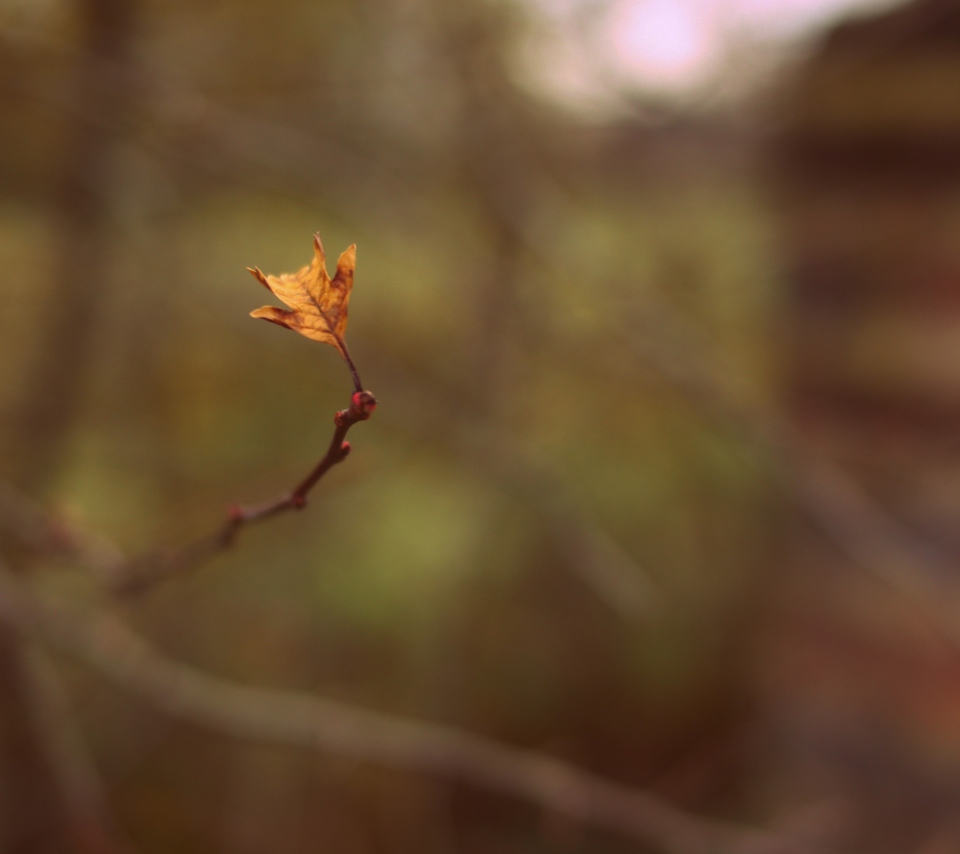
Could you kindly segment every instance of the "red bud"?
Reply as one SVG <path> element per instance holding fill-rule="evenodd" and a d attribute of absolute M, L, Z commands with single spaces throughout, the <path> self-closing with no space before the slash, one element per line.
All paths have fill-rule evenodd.
<path fill-rule="evenodd" d="M 361 391 L 353 394 L 351 400 L 351 408 L 359 420 L 366 420 L 375 411 L 377 403 L 376 399 L 372 393 L 368 391 Z"/>

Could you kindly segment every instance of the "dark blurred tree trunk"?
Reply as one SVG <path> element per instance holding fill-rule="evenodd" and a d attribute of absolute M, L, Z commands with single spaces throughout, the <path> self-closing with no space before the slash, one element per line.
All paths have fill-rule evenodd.
<path fill-rule="evenodd" d="M 47 488 L 60 469 L 81 402 L 83 385 L 95 341 L 94 326 L 105 296 L 111 246 L 109 236 L 110 203 L 116 181 L 116 148 L 132 104 L 134 89 L 129 60 L 134 27 L 134 0 L 78 0 L 83 40 L 73 72 L 73 85 L 64 102 L 69 113 L 64 124 L 64 165 L 55 200 L 55 232 L 50 243 L 55 256 L 55 286 L 41 322 L 34 364 L 26 376 L 13 435 L 14 453 L 9 455 L 12 480 L 33 492 Z"/>
<path fill-rule="evenodd" d="M 63 826 L 66 807 L 58 792 L 53 775 L 46 765 L 32 725 L 24 677 L 21 667 L 20 651 L 18 637 L 3 629 L 0 633 L 0 760 L 3 769 L 2 790 L 3 801 L 0 813 L 0 851 L 53 851 L 65 841 L 59 833 L 55 835 L 45 832 L 52 822 Z"/>
<path fill-rule="evenodd" d="M 133 101 L 133 82 L 129 64 L 136 6 L 132 0 L 78 0 L 82 42 L 73 71 L 72 88 L 64 102 L 66 108 L 63 170 L 55 203 L 56 228 L 51 240 L 56 279 L 47 310 L 41 319 L 35 361 L 26 376 L 8 453 L 8 477 L 31 494 L 47 489 L 60 470 L 82 400 L 82 385 L 93 353 L 95 321 L 104 300 L 110 249 L 108 222 L 116 174 L 116 145 Z M 79 828 L 59 792 L 37 737 L 17 637 L 0 630 L 0 803 L 0 851 L 21 852 L 105 851 L 108 847 Z"/>

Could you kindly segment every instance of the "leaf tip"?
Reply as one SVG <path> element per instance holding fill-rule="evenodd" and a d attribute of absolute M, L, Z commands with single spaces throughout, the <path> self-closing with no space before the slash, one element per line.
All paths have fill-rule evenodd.
<path fill-rule="evenodd" d="M 266 277 L 259 268 L 255 267 L 253 268 L 247 267 L 246 269 L 265 287 L 269 290 L 273 290 L 270 287 Z"/>
<path fill-rule="evenodd" d="M 339 256 L 334 282 L 342 285 L 346 284 L 348 288 L 352 286 L 356 263 L 356 244 L 352 244 Z"/>

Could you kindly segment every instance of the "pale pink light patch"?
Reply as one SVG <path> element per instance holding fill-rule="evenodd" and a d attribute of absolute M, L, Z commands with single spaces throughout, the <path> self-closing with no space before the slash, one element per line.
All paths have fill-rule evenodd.
<path fill-rule="evenodd" d="M 626 81 L 632 80 L 646 88 L 678 90 L 693 88 L 708 79 L 728 54 L 731 35 L 748 36 L 760 41 L 774 41 L 795 38 L 846 13 L 875 10 L 895 5 L 903 0 L 622 0 L 614 4 L 603 31 L 611 49 L 610 59 L 618 75 Z"/>
<path fill-rule="evenodd" d="M 696 3 L 671 0 L 635 0 L 620 5 L 611 16 L 608 30 L 613 49 L 613 59 L 623 74 L 643 81 L 647 86 L 668 88 L 683 87 L 689 80 L 700 75 L 720 58 L 720 42 L 715 36 L 710 17 Z"/>

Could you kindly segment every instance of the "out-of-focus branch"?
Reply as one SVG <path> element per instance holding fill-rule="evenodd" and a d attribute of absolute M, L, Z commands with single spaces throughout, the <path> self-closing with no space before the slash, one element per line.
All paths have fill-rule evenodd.
<path fill-rule="evenodd" d="M 437 395 L 436 389 L 443 386 L 443 380 L 434 376 L 426 381 L 400 369 L 395 358 L 368 345 L 363 358 L 374 361 L 376 371 L 396 392 L 388 415 L 398 430 L 416 429 L 420 441 L 426 436 L 443 445 L 479 475 L 523 501 L 538 515 L 566 568 L 592 591 L 599 601 L 627 622 L 644 622 L 664 607 L 664 593 L 643 566 L 591 517 L 573 490 L 504 426 L 455 404 L 459 396 L 452 387 Z"/>
<path fill-rule="evenodd" d="M 140 592 L 166 578 L 192 570 L 233 545 L 242 529 L 289 511 L 302 509 L 306 506 L 308 494 L 332 467 L 340 463 L 348 456 L 351 446 L 345 439 L 351 427 L 357 423 L 369 419 L 376 407 L 376 398 L 368 391 L 357 391 L 352 395 L 349 407 L 336 413 L 334 417 L 335 429 L 326 453 L 306 477 L 287 494 L 270 502 L 251 506 L 234 505 L 229 509 L 226 521 L 216 530 L 179 549 L 152 553 L 126 561 L 114 568 L 108 586 L 116 593 L 133 593 Z"/>
<path fill-rule="evenodd" d="M 21 655 L 34 726 L 48 765 L 58 785 L 71 818 L 69 832 L 79 850 L 88 854 L 123 854 L 131 850 L 121 840 L 110 812 L 101 780 L 75 722 L 67 695 L 53 664 L 44 650 L 34 643 L 25 642 Z"/>
<path fill-rule="evenodd" d="M 166 167 L 185 167 L 208 176 L 222 176 L 232 169 L 242 173 L 242 181 L 248 186 L 310 195 L 315 198 L 318 191 L 334 199 L 339 207 L 349 206 L 356 190 L 334 179 L 343 175 L 374 175 L 382 193 L 388 183 L 394 195 L 409 192 L 411 172 L 420 175 L 436 164 L 408 145 L 393 162 L 383 163 L 349 140 L 309 131 L 290 123 L 261 118 L 250 112 L 233 109 L 202 92 L 189 79 L 168 65 L 152 64 L 145 57 L 138 57 L 139 67 L 130 70 L 147 106 L 141 117 L 149 123 L 151 134 L 132 134 L 128 143 Z M 95 132 L 125 134 L 131 130 L 123 117 L 105 117 L 79 108 L 75 100 L 37 87 L 9 94 L 28 99 L 33 108 L 91 126 Z M 12 28 L 0 29 L 0 48 L 8 50 L 25 47 L 82 62 L 85 51 L 41 37 L 37 32 Z M 117 73 L 111 62 L 101 59 L 100 66 L 104 74 Z M 183 136 L 204 141 L 201 146 L 183 144 Z M 323 168 L 323 164 L 334 164 L 335 168 Z M 9 81 L 0 80 L 0 90 Z"/>
<path fill-rule="evenodd" d="M 919 537 L 883 509 L 848 475 L 835 465 L 806 449 L 777 414 L 748 405 L 727 390 L 718 376 L 723 367 L 702 355 L 703 347 L 694 342 L 675 317 L 663 310 L 647 308 L 630 335 L 630 344 L 643 363 L 652 368 L 721 431 L 729 434 L 766 458 L 764 470 L 772 472 L 774 482 L 786 496 L 848 559 L 909 599 L 928 622 L 934 624 L 953 646 L 960 646 L 957 588 L 947 587 L 941 582 L 954 576 L 953 562 L 933 545 Z"/>
<path fill-rule="evenodd" d="M 0 566 L 0 621 L 25 634 L 39 636 L 167 714 L 234 737 L 329 751 L 361 760 L 437 775 L 527 802 L 676 854 L 811 854 L 807 846 L 785 837 L 693 816 L 647 793 L 623 786 L 538 752 L 513 748 L 445 726 L 413 721 L 299 693 L 257 689 L 229 682 L 167 659 L 112 616 L 104 612 L 71 612 L 43 600 Z"/>
<path fill-rule="evenodd" d="M 570 489 L 505 430 L 494 427 L 474 429 L 464 424 L 453 438 L 462 456 L 487 475 L 526 501 L 541 518 L 548 535 L 568 570 L 577 577 L 615 614 L 629 622 L 642 622 L 648 620 L 664 607 L 664 593 L 647 572 L 613 537 L 590 517 Z"/>
<path fill-rule="evenodd" d="M 931 543 L 918 537 L 880 507 L 852 478 L 836 467 L 808 455 L 794 460 L 791 466 L 792 484 L 790 494 L 810 520 L 833 542 L 848 559 L 911 601 L 920 614 L 956 648 L 960 648 L 960 600 L 956 586 L 949 583 L 956 573 L 956 565 Z"/>
<path fill-rule="evenodd" d="M 65 518 L 56 517 L 9 483 L 0 482 L 0 539 L 36 554 L 78 562 L 102 579 L 109 579 L 125 559 L 118 547 L 103 537 Z"/>

